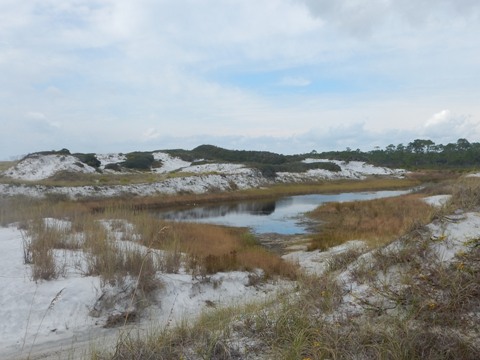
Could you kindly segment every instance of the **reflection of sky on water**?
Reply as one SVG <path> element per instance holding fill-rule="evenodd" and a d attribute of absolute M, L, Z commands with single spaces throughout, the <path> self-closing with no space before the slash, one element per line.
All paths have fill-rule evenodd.
<path fill-rule="evenodd" d="M 257 233 L 297 234 L 306 232 L 306 225 L 299 222 L 301 214 L 313 210 L 321 204 L 327 202 L 338 202 L 367 200 L 404 194 L 409 191 L 380 191 L 376 192 L 347 193 L 328 195 L 313 194 L 287 197 L 274 201 L 243 202 L 232 204 L 209 206 L 201 206 L 175 211 L 159 212 L 159 216 L 166 219 L 182 221 L 189 221 L 250 228 Z"/>

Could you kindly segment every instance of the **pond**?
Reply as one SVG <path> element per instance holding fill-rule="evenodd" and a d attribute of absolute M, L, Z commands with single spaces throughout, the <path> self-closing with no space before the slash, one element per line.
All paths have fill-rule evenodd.
<path fill-rule="evenodd" d="M 190 208 L 156 212 L 160 218 L 169 220 L 205 223 L 238 227 L 248 227 L 256 234 L 275 233 L 286 235 L 301 234 L 309 233 L 309 223 L 305 221 L 303 214 L 314 209 L 323 203 L 367 200 L 397 196 L 411 192 L 408 190 L 401 191 L 387 191 L 365 192 L 346 193 L 326 195 L 318 194 L 291 196 L 270 200 L 248 201 L 222 204 L 194 206 Z"/>

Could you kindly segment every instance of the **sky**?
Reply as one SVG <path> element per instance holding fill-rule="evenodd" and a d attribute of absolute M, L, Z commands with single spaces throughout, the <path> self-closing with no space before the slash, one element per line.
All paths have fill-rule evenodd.
<path fill-rule="evenodd" d="M 0 160 L 10 160 L 32 152 L 65 148 L 73 152 L 107 153 L 179 148 L 190 149 L 202 144 L 211 144 L 231 149 L 267 150 L 287 154 L 359 148 L 365 150 L 408 142 L 421 138 L 445 144 L 464 137 L 472 143 L 480 140 L 480 2 L 475 0 L 74 0 L 0 0 Z"/>

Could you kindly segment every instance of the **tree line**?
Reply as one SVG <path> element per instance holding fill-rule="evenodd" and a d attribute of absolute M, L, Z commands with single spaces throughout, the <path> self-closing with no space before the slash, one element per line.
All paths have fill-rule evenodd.
<path fill-rule="evenodd" d="M 415 168 L 430 168 L 434 169 L 447 168 L 471 168 L 480 166 L 480 143 L 471 143 L 463 138 L 459 138 L 456 143 L 440 144 L 436 144 L 432 141 L 427 139 L 416 139 L 406 145 L 401 143 L 397 145 L 391 144 L 382 149 L 378 148 L 365 152 L 348 148 L 343 151 L 334 151 L 318 153 L 315 152 L 315 156 L 325 158 L 348 161 L 365 161 L 379 166 L 392 167 Z"/>

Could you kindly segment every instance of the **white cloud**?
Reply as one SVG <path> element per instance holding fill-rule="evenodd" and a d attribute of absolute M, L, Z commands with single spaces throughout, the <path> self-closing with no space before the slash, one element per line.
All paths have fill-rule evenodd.
<path fill-rule="evenodd" d="M 480 138 L 480 120 L 475 121 L 471 116 L 452 113 L 450 110 L 443 110 L 435 114 L 426 121 L 423 132 L 424 136 L 438 139 L 439 142 L 450 142 L 459 138 L 465 138 L 470 139 L 473 141 Z"/>
<path fill-rule="evenodd" d="M 44 131 L 48 131 L 49 128 L 59 128 L 61 127 L 61 123 L 48 119 L 46 115 L 44 113 L 40 112 L 31 111 L 26 113 L 25 116 L 30 122 L 30 124 L 34 124 L 34 127 L 38 130 L 40 129 Z"/>
<path fill-rule="evenodd" d="M 475 0 L 374 0 L 367 1 L 356 0 L 296 0 L 305 4 L 314 16 L 319 18 L 324 22 L 333 24 L 338 28 L 360 38 L 366 35 L 377 35 L 379 31 L 397 32 L 406 30 L 405 25 L 417 30 L 424 27 L 442 27 L 460 22 L 477 22 L 480 11 L 480 3 Z"/>
<path fill-rule="evenodd" d="M 207 138 L 205 134 L 224 143 L 271 145 L 290 153 L 290 145 L 300 149 L 309 136 L 308 148 L 315 144 L 315 136 L 325 144 L 354 147 L 375 142 L 381 135 L 394 137 L 409 131 L 414 138 L 422 134 L 450 135 L 465 134 L 468 126 L 478 135 L 475 119 L 480 119 L 478 100 L 480 52 L 477 35 L 480 31 L 479 2 L 475 0 L 373 0 L 368 2 L 357 0 L 266 0 L 261 2 L 245 0 L 218 1 L 86 0 L 43 0 L 21 1 L 5 0 L 0 2 L 0 88 L 2 129 L 0 137 L 0 157 L 52 147 L 76 147 L 78 151 L 88 151 L 92 148 L 126 151 L 122 146 L 149 146 L 167 139 L 178 139 L 177 147 Z M 430 116 L 443 107 L 450 108 L 451 112 Z M 20 133 L 24 141 L 12 141 Z M 387 142 L 400 142 L 393 138 Z"/>
<path fill-rule="evenodd" d="M 287 76 L 280 80 L 279 85 L 284 86 L 301 87 L 305 87 L 310 85 L 312 81 L 308 79 L 303 77 Z"/>
<path fill-rule="evenodd" d="M 452 119 L 452 114 L 450 110 L 446 109 L 434 114 L 430 119 L 429 118 L 425 124 L 425 128 L 433 127 L 443 123 L 445 123 Z"/>
<path fill-rule="evenodd" d="M 156 139 L 160 137 L 160 133 L 157 129 L 153 128 L 148 128 L 143 134 L 146 140 L 151 140 Z"/>
<path fill-rule="evenodd" d="M 44 120 L 46 119 L 46 115 L 40 112 L 27 112 L 25 116 L 30 119 L 37 120 Z"/>
<path fill-rule="evenodd" d="M 338 27 L 347 31 L 356 36 L 361 36 L 366 34 L 370 34 L 376 23 L 383 21 L 388 5 L 385 1 L 377 0 L 366 1 L 346 0 L 329 1 L 327 0 L 299 0 L 305 3 L 314 16 L 318 17 L 325 22 L 332 22 Z"/>

